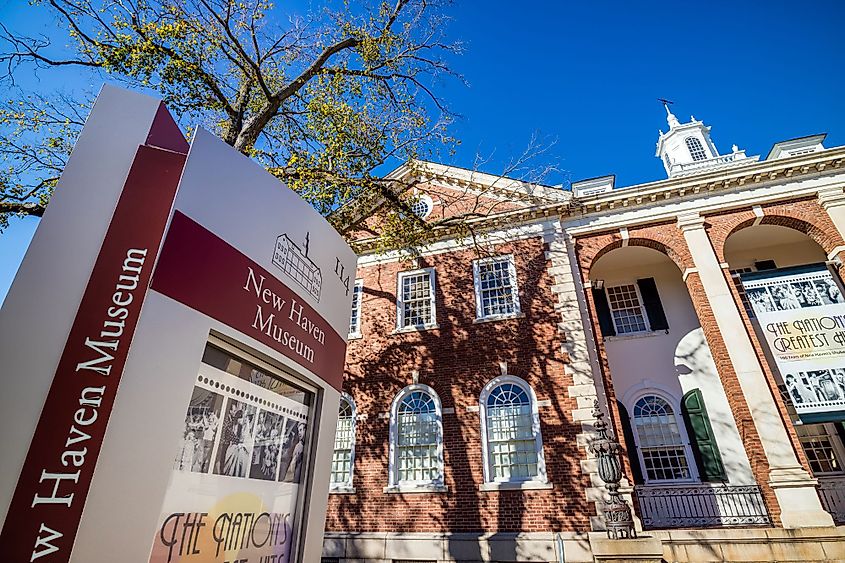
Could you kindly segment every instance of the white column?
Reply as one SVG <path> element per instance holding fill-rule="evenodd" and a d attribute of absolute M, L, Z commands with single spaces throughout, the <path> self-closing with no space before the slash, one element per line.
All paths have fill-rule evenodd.
<path fill-rule="evenodd" d="M 845 239 L 845 194 L 842 187 L 828 187 L 821 189 L 818 193 L 818 198 L 819 202 L 828 214 L 841 236 Z M 845 246 L 838 246 L 831 251 L 828 255 L 829 260 L 835 259 L 841 252 L 845 251 Z"/>
<path fill-rule="evenodd" d="M 774 490 L 781 512 L 782 525 L 786 528 L 833 526 L 832 516 L 822 508 L 815 486 L 817 482 L 799 463 L 745 326 L 704 227 L 704 218 L 695 213 L 678 217 L 678 225 L 683 233 L 719 330 L 722 335 L 730 359 L 737 376 L 743 396 L 750 410 L 755 427 L 770 468 L 769 484 Z"/>

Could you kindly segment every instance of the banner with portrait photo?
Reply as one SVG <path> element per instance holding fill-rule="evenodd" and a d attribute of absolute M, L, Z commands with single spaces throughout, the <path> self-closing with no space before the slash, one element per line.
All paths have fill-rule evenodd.
<path fill-rule="evenodd" d="M 845 419 L 845 298 L 836 279 L 825 264 L 814 265 L 740 274 L 743 288 L 758 321 L 761 332 L 782 376 L 784 385 L 796 412 L 804 422 L 831 422 Z"/>
<path fill-rule="evenodd" d="M 258 563 L 289 563 L 295 543 L 297 508 L 299 504 L 308 430 L 309 405 L 313 405 L 313 395 L 210 347 L 206 351 L 186 412 L 172 474 L 150 559 L 151 563 L 184 563 L 212 561 L 248 561 Z"/>

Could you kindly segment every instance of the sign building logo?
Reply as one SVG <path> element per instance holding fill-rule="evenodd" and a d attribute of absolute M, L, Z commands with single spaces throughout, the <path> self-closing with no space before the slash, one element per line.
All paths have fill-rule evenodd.
<path fill-rule="evenodd" d="M 304 252 L 284 233 L 277 237 L 272 263 L 299 284 L 319 302 L 322 284 L 322 275 L 320 269 L 308 256 L 310 233 L 306 233 Z"/>

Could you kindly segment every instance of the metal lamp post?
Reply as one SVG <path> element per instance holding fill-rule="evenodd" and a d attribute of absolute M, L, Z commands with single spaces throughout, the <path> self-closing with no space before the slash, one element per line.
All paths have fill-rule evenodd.
<path fill-rule="evenodd" d="M 605 483 L 610 497 L 604 502 L 604 516 L 607 529 L 608 538 L 615 539 L 636 538 L 636 532 L 630 506 L 622 497 L 619 491 L 619 483 L 623 476 L 620 456 L 621 448 L 608 424 L 603 420 L 604 414 L 599 407 L 599 401 L 595 400 L 593 414 L 596 419 L 595 427 L 598 436 L 589 442 L 589 449 L 597 458 L 599 476 Z"/>

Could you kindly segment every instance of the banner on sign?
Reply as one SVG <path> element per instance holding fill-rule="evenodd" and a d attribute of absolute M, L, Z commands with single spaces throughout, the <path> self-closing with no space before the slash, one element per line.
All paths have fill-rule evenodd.
<path fill-rule="evenodd" d="M 801 419 L 806 422 L 827 422 L 845 419 L 845 299 L 835 278 L 824 264 L 742 274 L 741 279 L 746 296 L 754 312 L 769 349 L 781 374 L 790 400 Z"/>

